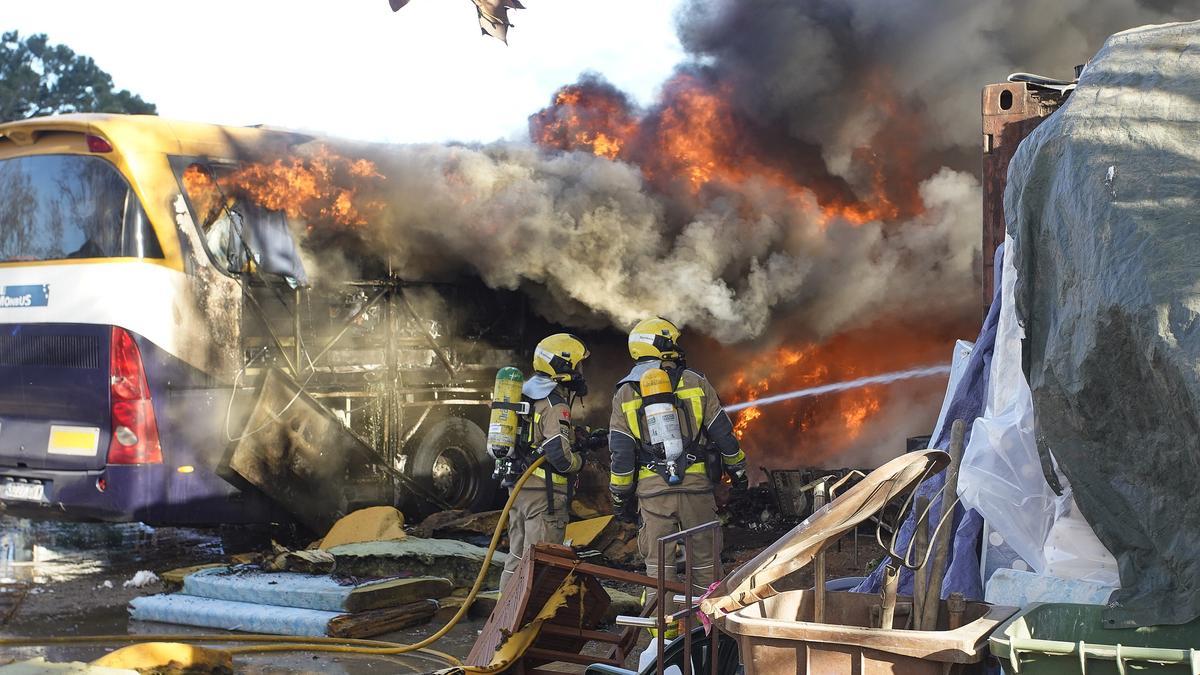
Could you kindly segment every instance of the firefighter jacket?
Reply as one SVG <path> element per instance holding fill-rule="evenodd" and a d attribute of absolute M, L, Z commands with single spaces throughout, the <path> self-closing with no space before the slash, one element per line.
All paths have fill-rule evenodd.
<path fill-rule="evenodd" d="M 636 487 L 637 481 L 659 475 L 653 465 L 662 459 L 658 450 L 643 440 L 644 417 L 639 383 L 641 375 L 648 369 L 660 367 L 667 371 L 672 381 L 688 460 L 684 474 L 706 474 L 704 445 L 706 440 L 720 452 L 722 465 L 728 472 L 745 466 L 745 457 L 733 432 L 732 422 L 722 406 L 715 390 L 703 375 L 690 369 L 681 368 L 670 362 L 647 360 L 638 363 L 630 373 L 619 382 L 613 398 L 609 440 L 611 455 L 610 490 L 620 493 L 631 493 Z"/>
<path fill-rule="evenodd" d="M 555 386 L 553 381 L 539 375 L 527 381 L 522 392 L 532 405 L 528 421 L 524 427 L 523 445 L 531 451 L 531 458 L 543 453 L 547 459 L 547 464 L 554 469 L 549 474 L 556 487 L 561 486 L 565 491 L 568 480 L 566 475 L 578 472 L 582 465 L 582 457 L 572 450 L 571 441 L 574 435 L 571 419 L 571 412 L 565 395 Z M 545 480 L 547 474 L 541 467 L 534 471 L 534 477 Z M 525 487 L 536 487 L 541 481 L 530 480 Z"/>

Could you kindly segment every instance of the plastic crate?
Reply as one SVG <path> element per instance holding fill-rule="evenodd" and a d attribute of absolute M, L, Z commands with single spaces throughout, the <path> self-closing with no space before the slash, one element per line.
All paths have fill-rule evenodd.
<path fill-rule="evenodd" d="M 1054 603 L 1035 603 L 1015 615 L 996 629 L 989 640 L 991 653 L 999 660 L 1007 675 L 1125 675 L 1129 673 L 1178 673 L 1200 675 L 1200 619 L 1184 625 L 1120 629 L 1106 629 L 1102 627 L 1101 613 L 1106 609 L 1101 605 Z"/>

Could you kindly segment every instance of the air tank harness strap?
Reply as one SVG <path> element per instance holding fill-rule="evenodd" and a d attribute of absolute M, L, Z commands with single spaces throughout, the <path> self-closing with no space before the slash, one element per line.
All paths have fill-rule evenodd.
<path fill-rule="evenodd" d="M 660 460 L 646 463 L 640 468 L 638 475 L 639 480 L 645 479 L 657 475 L 668 481 L 669 472 L 666 460 Z M 707 474 L 706 464 L 704 460 L 689 452 L 686 456 L 688 465 L 683 474 Z"/>
<path fill-rule="evenodd" d="M 532 476 L 543 479 L 545 492 L 547 500 L 547 513 L 553 516 L 556 512 L 554 496 L 554 490 L 555 484 L 566 486 L 568 508 L 572 497 L 573 487 L 567 477 L 554 471 L 548 461 L 543 466 L 534 470 Z M 532 444 L 533 428 L 539 425 L 541 420 L 541 414 L 535 411 L 532 415 L 532 423 L 527 426 L 527 433 L 525 437 L 527 448 Z M 532 462 L 532 453 L 530 453 L 530 462 Z"/>
<path fill-rule="evenodd" d="M 510 410 L 515 412 L 519 415 L 527 415 L 530 410 L 530 406 L 528 402 L 523 401 L 519 402 L 499 401 L 492 401 L 490 404 L 490 408 L 495 409 Z"/>

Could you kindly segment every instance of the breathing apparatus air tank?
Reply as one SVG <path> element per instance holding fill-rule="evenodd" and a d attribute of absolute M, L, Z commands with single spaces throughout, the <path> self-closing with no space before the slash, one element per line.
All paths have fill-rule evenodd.
<path fill-rule="evenodd" d="M 487 442 L 489 452 L 497 459 L 510 457 L 516 445 L 520 422 L 520 415 L 528 406 L 521 401 L 524 378 L 520 370 L 512 366 L 501 368 L 496 375 L 492 399 Z"/>
<path fill-rule="evenodd" d="M 684 447 L 678 411 L 675 405 L 675 397 L 668 374 L 661 368 L 648 369 L 641 377 L 640 384 L 646 428 L 646 434 L 650 443 L 661 446 L 666 457 L 667 483 L 678 484 L 682 479 L 679 472 L 678 461 L 683 452 Z"/>

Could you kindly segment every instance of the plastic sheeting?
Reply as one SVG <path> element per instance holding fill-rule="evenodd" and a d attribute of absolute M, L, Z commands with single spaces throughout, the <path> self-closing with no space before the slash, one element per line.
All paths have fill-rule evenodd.
<path fill-rule="evenodd" d="M 1023 332 L 1016 319 L 1012 298 L 1015 285 L 1012 263 L 1012 243 L 1010 238 L 1005 241 L 1000 284 L 1000 308 L 986 403 L 983 415 L 975 421 L 964 456 L 959 479 L 959 493 L 963 503 L 979 512 L 988 523 L 1019 556 L 1035 570 L 1042 571 L 1045 567 L 1043 548 L 1054 514 L 1054 494 L 1046 483 L 1033 435 L 1033 406 L 1030 391 L 1021 367 L 1021 342 Z"/>
<path fill-rule="evenodd" d="M 1013 295 L 1017 277 L 1013 264 L 1012 238 L 1007 236 L 1003 252 L 999 316 L 984 413 L 975 421 L 960 473 L 959 494 L 964 504 L 982 514 L 990 529 L 1027 564 L 1038 572 L 1064 579 L 1084 579 L 1117 587 L 1116 561 L 1102 545 L 1078 511 L 1065 478 L 1059 480 L 1066 486 L 1061 496 L 1056 496 L 1046 483 L 1033 432 L 1034 411 L 1030 390 L 1021 367 L 1021 341 L 1024 334 L 1015 314 Z"/>
<path fill-rule="evenodd" d="M 1070 580 L 1011 569 L 999 569 L 986 584 L 985 601 L 997 605 L 1023 608 L 1034 602 L 1044 602 L 1083 604 L 1106 604 L 1115 587 L 1089 581 Z"/>
<path fill-rule="evenodd" d="M 1010 166 L 1004 207 L 1014 252 L 1016 313 L 1026 329 L 1023 356 L 1036 414 L 1034 433 L 1043 468 L 1054 458 L 1072 486 L 1079 509 L 1118 562 L 1121 584 L 1103 618 L 1109 627 L 1184 623 L 1200 616 L 1200 442 L 1200 231 L 1200 22 L 1134 29 L 1111 37 L 1085 70 L 1071 99 L 1022 143 Z"/>

